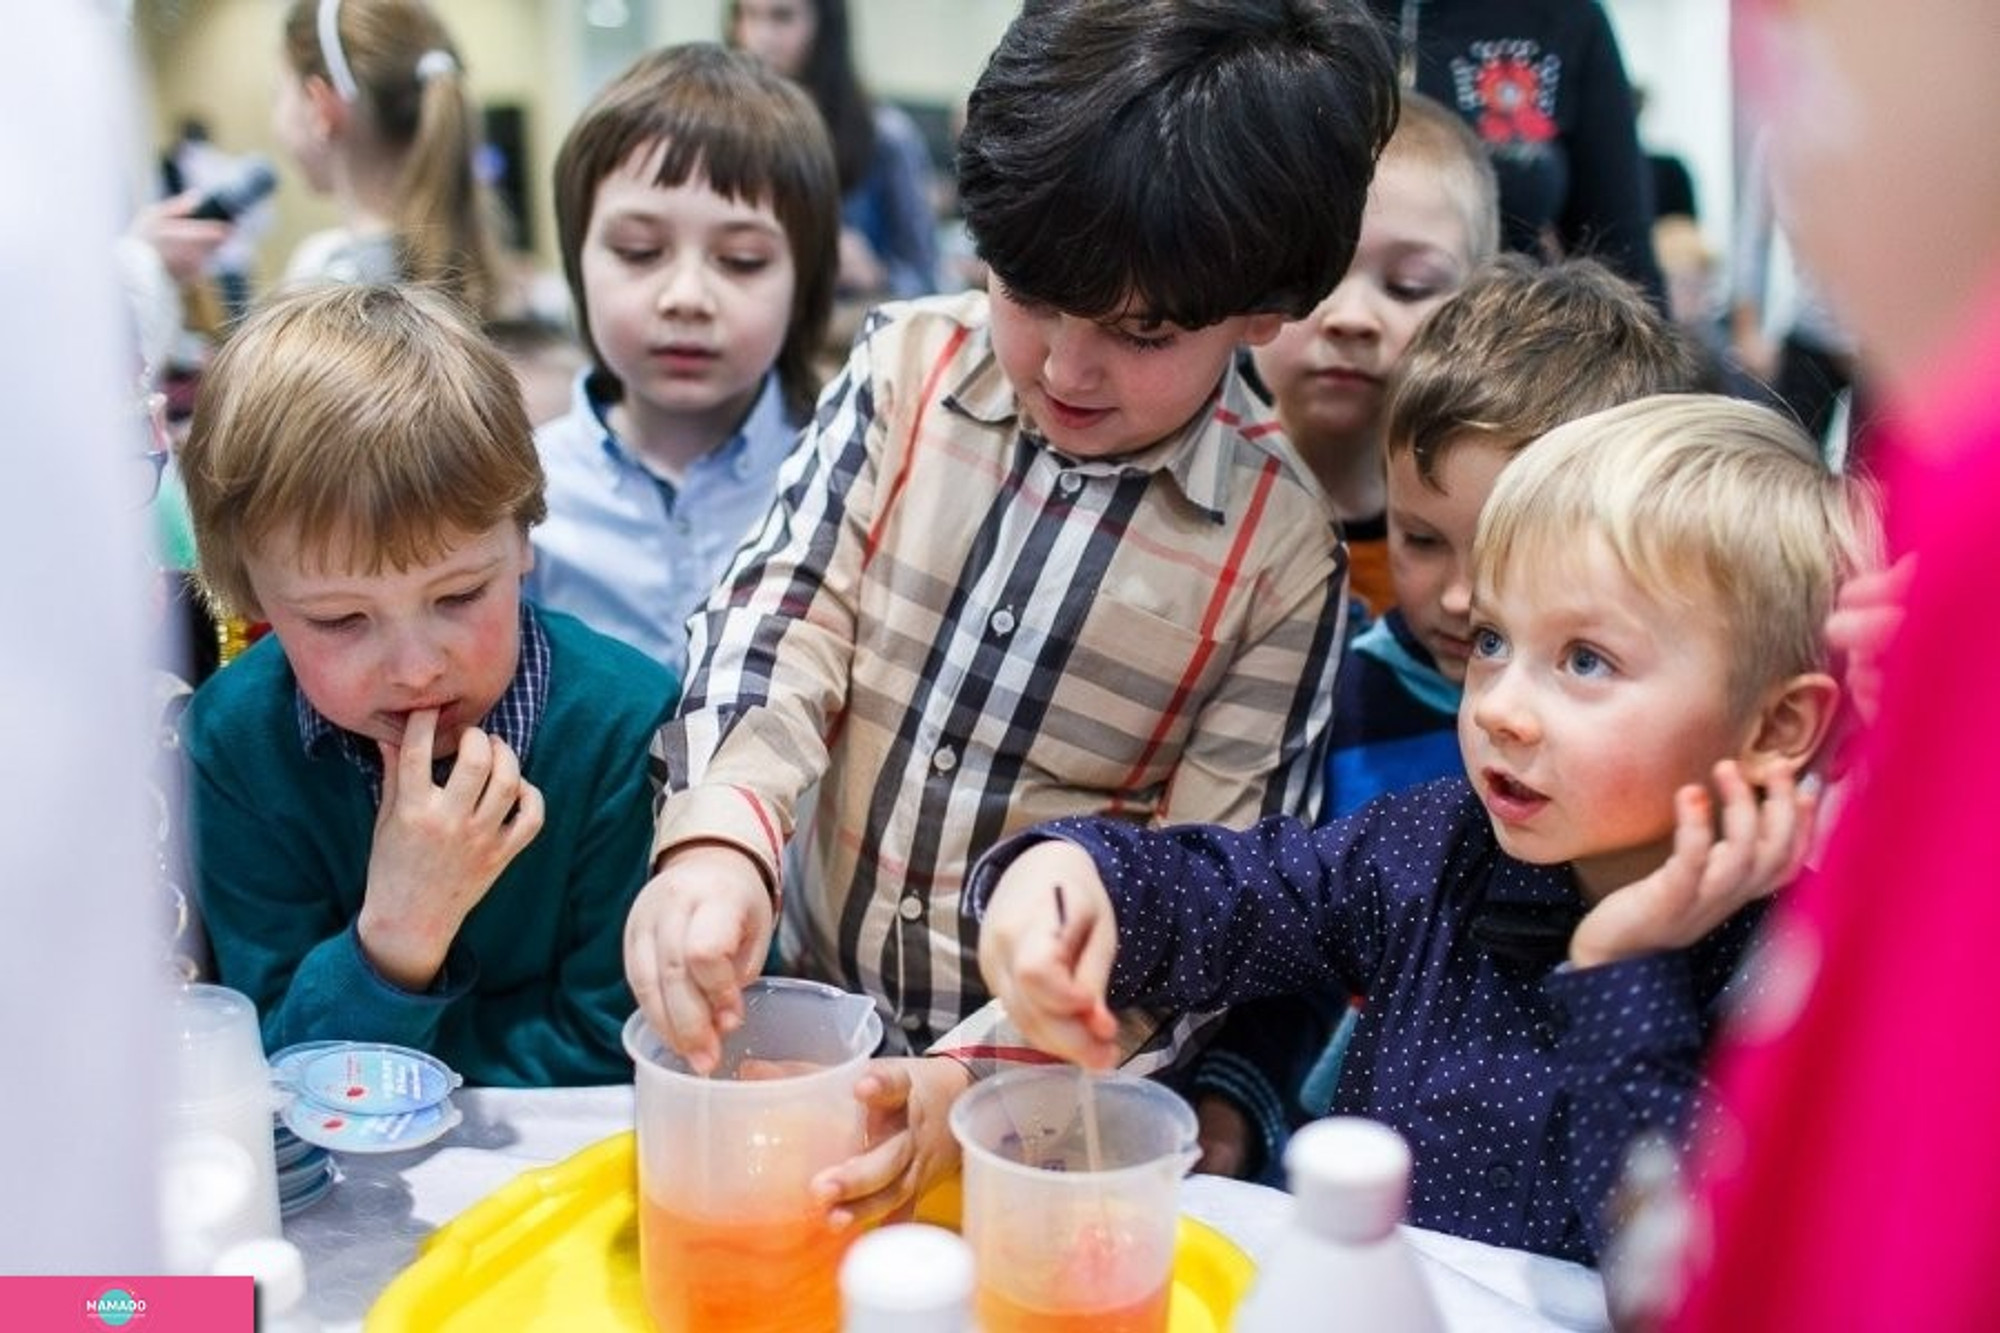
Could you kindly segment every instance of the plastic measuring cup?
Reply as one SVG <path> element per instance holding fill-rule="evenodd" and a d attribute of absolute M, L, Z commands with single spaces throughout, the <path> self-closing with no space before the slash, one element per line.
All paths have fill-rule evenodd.
<path fill-rule="evenodd" d="M 807 1188 L 814 1174 L 861 1151 L 866 1121 L 852 1088 L 881 1038 L 882 1024 L 870 1000 L 825 985 L 796 979 L 760 978 L 744 987 L 744 1023 L 724 1040 L 721 1064 L 711 1077 L 698 1076 L 635 1013 L 624 1028 L 624 1042 L 635 1063 L 640 1198 L 640 1265 L 648 1309 L 660 1333 L 696 1333 L 723 1328 L 771 1333 L 822 1333 L 839 1326 L 837 1272 L 850 1236 L 831 1229 Z"/>
<path fill-rule="evenodd" d="M 1091 1075 L 1068 1065 L 1011 1070 L 976 1084 L 953 1105 L 949 1124 L 964 1153 L 963 1231 L 973 1251 L 978 1278 L 977 1313 L 982 1333 L 1043 1333 L 1085 1326 L 1100 1333 L 1164 1333 L 1168 1319 L 1177 1225 L 1178 1182 L 1196 1159 L 1196 1116 L 1181 1098 L 1158 1083 L 1125 1074 Z"/>
<path fill-rule="evenodd" d="M 173 1050 L 173 1094 L 163 1120 L 163 1141 L 170 1161 L 185 1157 L 192 1174 L 174 1173 L 174 1178 L 206 1182 L 207 1199 L 196 1199 L 194 1190 L 170 1189 L 162 1200 L 170 1225 L 204 1228 L 218 1249 L 242 1240 L 281 1234 L 272 1116 L 274 1101 L 255 1007 L 245 994 L 217 985 L 189 982 L 175 990 L 170 1015 Z M 228 1216 L 205 1217 L 220 1186 L 211 1151 L 196 1152 L 186 1144 L 213 1136 L 228 1140 L 242 1148 L 248 1188 L 233 1192 Z M 210 1161 L 211 1170 L 192 1171 L 196 1160 Z"/>

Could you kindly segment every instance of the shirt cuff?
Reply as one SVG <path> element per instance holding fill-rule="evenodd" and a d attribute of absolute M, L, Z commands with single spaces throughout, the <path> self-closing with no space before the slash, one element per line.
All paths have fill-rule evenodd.
<path fill-rule="evenodd" d="M 732 784 L 699 785 L 667 797 L 655 831 L 650 863 L 656 866 L 661 856 L 677 847 L 698 842 L 719 842 L 738 849 L 755 862 L 772 893 L 774 905 L 778 902 L 785 834 L 774 806 L 748 789 Z"/>
<path fill-rule="evenodd" d="M 1006 838 L 994 845 L 975 862 L 961 894 L 960 907 L 961 915 L 976 919 L 981 918 L 998 880 L 1010 865 L 1032 846 L 1056 839 L 1055 835 L 1038 828 L 1031 828 Z"/>
<path fill-rule="evenodd" d="M 1564 1020 L 1559 1049 L 1573 1063 L 1594 1065 L 1628 1058 L 1637 1051 L 1701 1051 L 1704 1039 L 1702 1019 L 1687 956 L 1674 949 L 1585 968 L 1557 968 L 1545 976 L 1542 987 Z"/>
<path fill-rule="evenodd" d="M 360 943 L 357 922 L 310 952 L 297 971 L 283 1007 L 289 1021 L 278 1045 L 321 1039 L 368 1040 L 429 1050 L 450 1005 L 471 991 L 480 973 L 472 950 L 455 941 L 431 986 L 420 992 L 405 990 L 382 976 L 368 959 Z"/>

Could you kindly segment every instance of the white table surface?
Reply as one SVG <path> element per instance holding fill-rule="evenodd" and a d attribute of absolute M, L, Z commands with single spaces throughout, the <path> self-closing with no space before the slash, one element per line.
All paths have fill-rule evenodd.
<path fill-rule="evenodd" d="M 523 1091 L 478 1088 L 456 1094 L 465 1120 L 433 1145 L 410 1153 L 341 1158 L 341 1178 L 325 1199 L 285 1221 L 285 1234 L 303 1250 L 307 1261 L 309 1303 L 330 1333 L 359 1329 L 368 1309 L 390 1280 L 414 1259 L 421 1239 L 523 1172 L 552 1164 L 633 1124 L 633 1088 L 626 1086 Z M 1449 1329 L 1478 1333 L 1505 1333 L 1509 1330 L 1597 1330 L 1609 1327 L 1600 1280 L 1593 1271 L 1580 1265 L 1408 1227 L 1406 1233 L 1421 1257 Z M 1183 1211 L 1223 1231 L 1255 1260 L 1266 1255 L 1283 1228 L 1289 1195 L 1266 1187 L 1209 1176 L 1190 1176 L 1182 1187 Z"/>

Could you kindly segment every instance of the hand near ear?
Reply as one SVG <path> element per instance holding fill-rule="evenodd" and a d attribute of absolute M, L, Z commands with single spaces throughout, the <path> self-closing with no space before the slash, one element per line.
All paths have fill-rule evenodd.
<path fill-rule="evenodd" d="M 1657 872 L 1604 896 L 1582 919 L 1571 938 L 1569 962 L 1579 968 L 1692 945 L 1755 899 L 1771 894 L 1798 870 L 1812 834 L 1817 792 L 1800 786 L 1783 767 L 1773 771 L 1762 794 L 1751 787 L 1735 760 L 1717 763 L 1713 779 L 1723 802 L 1719 830 L 1710 793 L 1699 785 L 1684 786 L 1676 795 L 1677 823 L 1672 853 Z"/>

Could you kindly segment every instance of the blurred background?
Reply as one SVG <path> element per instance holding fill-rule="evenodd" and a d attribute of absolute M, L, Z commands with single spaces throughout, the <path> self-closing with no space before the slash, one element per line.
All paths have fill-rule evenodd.
<path fill-rule="evenodd" d="M 547 177 L 565 128 L 590 95 L 641 51 L 670 42 L 721 39 L 723 0 L 434 0 L 433 6 L 462 47 L 471 87 L 486 119 L 488 175 L 513 218 L 515 248 L 525 262 L 551 275 L 558 269 Z M 271 135 L 271 106 L 282 63 L 277 56 L 283 0 L 131 0 L 130 11 L 142 81 L 141 99 L 155 156 L 174 141 L 180 124 L 191 116 L 205 123 L 215 144 L 231 153 L 265 153 L 277 163 L 281 179 L 272 220 L 258 247 L 251 279 L 259 288 L 272 279 L 299 238 L 335 222 L 335 205 L 303 188 Z M 1680 157 L 1695 178 L 1702 238 L 1716 255 L 1728 252 L 1734 154 L 1728 64 L 1728 0 L 1610 0 L 1606 4 L 1632 83 L 1646 95 L 1640 137 L 1648 150 Z M 943 179 L 949 179 L 952 116 L 1018 5 L 1017 0 L 854 0 L 852 12 L 857 60 L 871 92 L 908 110 L 927 135 Z"/>

